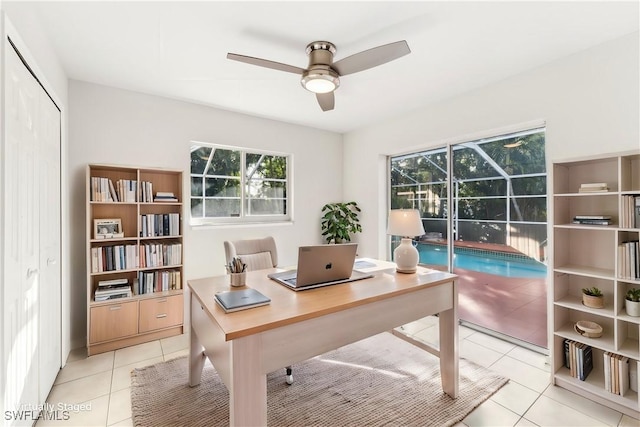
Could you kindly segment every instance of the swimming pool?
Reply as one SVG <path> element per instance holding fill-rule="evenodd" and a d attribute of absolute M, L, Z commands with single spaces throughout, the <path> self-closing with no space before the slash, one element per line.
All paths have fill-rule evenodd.
<path fill-rule="evenodd" d="M 462 248 L 455 248 L 454 253 L 454 267 L 507 277 L 520 278 L 546 278 L 547 272 L 546 265 L 529 258 L 515 254 L 505 254 L 497 252 L 478 249 Z M 420 263 L 424 264 L 439 265 L 447 266 L 447 246 L 419 243 L 417 246 L 420 258 Z"/>

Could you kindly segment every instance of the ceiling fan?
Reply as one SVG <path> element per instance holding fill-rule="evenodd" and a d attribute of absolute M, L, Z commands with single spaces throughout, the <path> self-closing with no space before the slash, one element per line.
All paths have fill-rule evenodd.
<path fill-rule="evenodd" d="M 369 69 L 386 63 L 408 54 L 410 50 L 406 41 L 402 40 L 363 51 L 334 62 L 333 57 L 336 52 L 335 44 L 325 41 L 317 41 L 307 44 L 306 53 L 309 57 L 309 64 L 306 69 L 265 59 L 230 53 L 226 54 L 228 59 L 273 69 L 301 75 L 301 83 L 304 88 L 316 94 L 317 101 L 324 112 L 334 109 L 335 103 L 334 91 L 340 86 L 340 77 Z"/>

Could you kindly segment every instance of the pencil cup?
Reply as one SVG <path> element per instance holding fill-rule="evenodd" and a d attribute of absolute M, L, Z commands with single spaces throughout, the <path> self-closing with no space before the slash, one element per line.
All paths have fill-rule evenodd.
<path fill-rule="evenodd" d="M 230 285 L 235 287 L 244 286 L 246 283 L 246 272 L 241 272 L 239 273 L 230 273 Z"/>

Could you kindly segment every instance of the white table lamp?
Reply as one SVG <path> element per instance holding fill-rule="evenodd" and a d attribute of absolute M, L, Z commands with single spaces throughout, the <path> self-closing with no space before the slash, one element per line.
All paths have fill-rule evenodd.
<path fill-rule="evenodd" d="M 397 266 L 396 271 L 402 273 L 415 273 L 419 259 L 419 254 L 412 242 L 412 237 L 424 235 L 425 233 L 419 211 L 414 209 L 394 209 L 389 212 L 387 235 L 391 235 L 402 236 L 401 243 L 394 251 L 394 260 Z"/>

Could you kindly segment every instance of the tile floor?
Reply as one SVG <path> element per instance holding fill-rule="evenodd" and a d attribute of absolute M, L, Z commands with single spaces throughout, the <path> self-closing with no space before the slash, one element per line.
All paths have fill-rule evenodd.
<path fill-rule="evenodd" d="M 460 330 L 460 349 L 461 357 L 467 358 L 510 378 L 510 382 L 456 426 L 640 426 L 639 421 L 562 389 L 549 385 L 550 374 L 546 356 L 462 326 Z M 36 426 L 54 425 L 71 426 L 131 426 L 130 385 L 130 371 L 134 368 L 148 365 L 180 356 L 188 353 L 188 336 L 182 335 L 98 355 L 87 358 L 80 352 L 72 353 L 65 368 L 61 371 L 47 401 L 57 406 L 59 402 L 77 405 L 79 412 L 71 412 L 68 421 L 39 421 Z M 435 346 L 438 342 L 437 317 L 428 317 L 399 328 L 404 333 L 416 339 Z"/>

